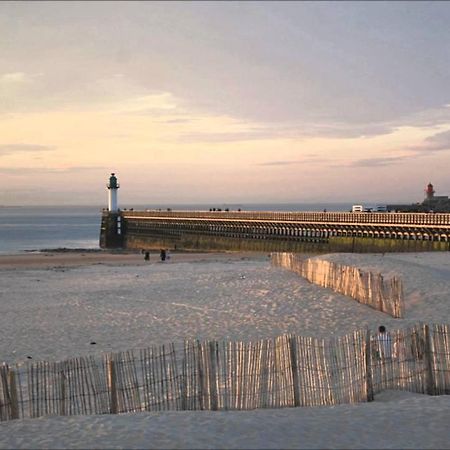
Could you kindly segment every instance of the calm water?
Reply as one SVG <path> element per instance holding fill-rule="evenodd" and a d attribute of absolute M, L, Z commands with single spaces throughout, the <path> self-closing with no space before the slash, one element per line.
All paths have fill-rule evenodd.
<path fill-rule="evenodd" d="M 90 206 L 84 207 L 76 207 L 57 206 L 53 207 L 0 207 L 0 254 L 12 254 L 27 251 L 58 248 L 83 249 L 93 249 L 98 248 L 101 217 L 101 207 Z M 324 211 L 347 211 L 351 209 L 351 205 L 346 203 L 326 204 L 226 204 L 178 205 L 174 204 L 160 205 L 148 205 L 134 206 L 134 209 L 158 208 L 165 209 L 169 207 L 173 209 L 192 210 L 208 210 L 213 207 L 234 210 L 238 209 L 255 211 L 259 210 L 276 211 Z"/>
<path fill-rule="evenodd" d="M 37 250 L 53 248 L 98 248 L 101 217 L 101 207 L 63 207 L 0 207 L 0 254 L 20 253 L 26 250 Z"/>

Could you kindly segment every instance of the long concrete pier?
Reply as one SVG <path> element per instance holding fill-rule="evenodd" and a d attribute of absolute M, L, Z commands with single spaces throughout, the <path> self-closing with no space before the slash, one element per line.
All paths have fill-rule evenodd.
<path fill-rule="evenodd" d="M 234 249 L 239 248 L 273 250 L 295 249 L 304 250 L 305 245 L 316 244 L 337 251 L 358 251 L 358 247 L 379 247 L 384 251 L 449 249 L 450 239 L 450 213 L 377 213 L 319 212 L 208 211 L 172 211 L 150 210 L 143 211 L 123 210 L 116 213 L 103 212 L 100 244 L 102 248 L 112 248 L 119 247 L 131 249 L 157 248 L 163 245 L 178 248 L 209 248 Z"/>

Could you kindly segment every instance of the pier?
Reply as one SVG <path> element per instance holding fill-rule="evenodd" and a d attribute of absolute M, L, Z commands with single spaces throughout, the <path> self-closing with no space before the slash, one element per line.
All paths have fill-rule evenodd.
<path fill-rule="evenodd" d="M 260 250 L 267 251 L 396 251 L 449 250 L 450 238 L 450 213 L 361 213 L 339 212 L 280 212 L 258 211 L 178 211 L 148 210 L 144 211 L 122 210 L 112 212 L 105 210 L 102 215 L 100 242 L 102 248 L 148 249 L 166 247 L 181 249 Z"/>

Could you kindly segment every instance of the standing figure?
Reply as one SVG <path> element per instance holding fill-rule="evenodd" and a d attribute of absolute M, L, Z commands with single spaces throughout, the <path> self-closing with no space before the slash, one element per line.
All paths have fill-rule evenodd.
<path fill-rule="evenodd" d="M 149 261 L 150 257 L 150 255 L 149 251 L 145 251 L 144 261 L 145 259 L 145 261 Z"/>
<path fill-rule="evenodd" d="M 165 249 L 161 249 L 160 254 L 161 261 L 164 262 L 166 258 L 166 251 Z"/>
<path fill-rule="evenodd" d="M 391 359 L 392 355 L 392 340 L 390 334 L 386 332 L 386 326 L 380 325 L 378 329 L 378 333 L 376 337 L 376 344 L 377 348 L 376 349 L 378 358 L 382 360 L 387 360 Z"/>

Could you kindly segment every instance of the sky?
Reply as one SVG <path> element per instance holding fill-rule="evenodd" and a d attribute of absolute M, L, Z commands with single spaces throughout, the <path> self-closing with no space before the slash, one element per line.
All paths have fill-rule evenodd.
<path fill-rule="evenodd" d="M 438 195 L 450 195 L 450 26 L 450 2 L 129 2 L 2 2 L 0 9 L 0 205 L 107 205 L 106 183 L 111 172 L 115 172 L 120 183 L 119 204 L 224 203 L 415 202 L 424 200 L 424 188 L 431 180 Z"/>

